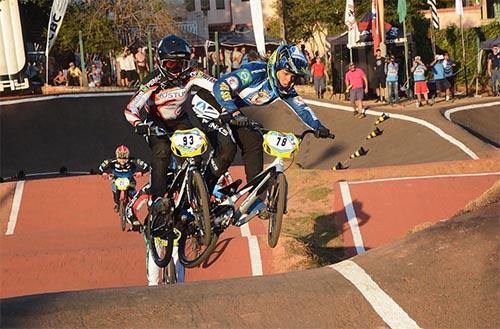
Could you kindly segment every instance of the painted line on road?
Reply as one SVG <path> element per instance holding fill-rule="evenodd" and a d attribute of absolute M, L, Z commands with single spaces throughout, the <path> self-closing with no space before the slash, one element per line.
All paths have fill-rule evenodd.
<path fill-rule="evenodd" d="M 348 223 L 350 227 L 353 239 L 357 254 L 361 254 L 366 251 L 364 245 L 360 229 L 359 228 L 358 221 L 352 201 L 350 190 L 347 182 L 339 182 L 343 203 L 347 218 Z"/>
<path fill-rule="evenodd" d="M 90 97 L 104 97 L 127 96 L 132 96 L 135 92 L 111 92 L 109 93 L 93 93 L 71 94 L 66 94 L 47 96 L 30 97 L 30 98 L 1 101 L 0 100 L 0 105 L 9 105 L 25 103 L 33 102 L 46 101 L 57 99 L 73 98 Z"/>
<path fill-rule="evenodd" d="M 337 271 L 342 275 L 356 287 L 376 312 L 389 327 L 393 329 L 420 329 L 419 325 L 385 292 L 377 284 L 361 267 L 352 261 L 348 260 L 329 266 L 329 267 Z"/>
<path fill-rule="evenodd" d="M 368 114 L 378 116 L 382 115 L 384 113 L 389 114 L 389 117 L 392 118 L 413 122 L 421 125 L 427 127 L 446 140 L 459 148 L 470 157 L 473 159 L 479 159 L 479 157 L 470 149 L 464 144 L 452 136 L 446 133 L 441 129 L 434 125 L 424 120 L 415 118 L 410 116 L 398 114 L 394 114 L 389 112 L 382 112 L 371 110 L 366 110 L 364 114 Z M 306 103 L 314 105 L 323 107 L 343 110 L 353 112 L 352 107 L 328 103 L 305 99 Z M 481 105 L 488 106 L 489 104 L 493 104 L 492 106 L 496 104 L 496 103 L 486 103 Z"/>
<path fill-rule="evenodd" d="M 251 234 L 249 225 L 250 224 L 246 223 L 240 227 L 241 235 L 248 239 L 249 251 L 251 264 L 252 276 L 263 276 L 262 261 L 258 239 L 257 237 Z"/>
<path fill-rule="evenodd" d="M 428 176 L 416 176 L 400 177 L 388 178 L 376 179 L 360 181 L 355 181 L 349 182 L 350 185 L 359 184 L 374 183 L 381 182 L 396 181 L 407 180 L 430 179 L 443 178 L 466 177 L 491 176 L 495 176 L 500 175 L 500 172 L 491 172 L 489 173 L 481 173 L 459 174 L 448 174 Z"/>
<path fill-rule="evenodd" d="M 466 110 L 476 109 L 480 108 L 489 107 L 493 106 L 500 105 L 500 102 L 491 102 L 493 103 L 479 104 L 475 104 L 462 106 L 444 111 L 444 115 L 447 120 L 452 121 L 451 118 L 451 114 L 461 111 Z"/>
<path fill-rule="evenodd" d="M 22 196 L 24 188 L 25 181 L 17 181 L 16 185 L 11 212 L 10 214 L 6 232 L 5 235 L 13 235 L 17 222 Z"/>

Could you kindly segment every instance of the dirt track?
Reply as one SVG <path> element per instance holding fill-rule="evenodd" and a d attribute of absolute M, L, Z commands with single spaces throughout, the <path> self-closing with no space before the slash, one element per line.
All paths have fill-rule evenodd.
<path fill-rule="evenodd" d="M 326 268 L 305 272 L 214 282 L 210 284 L 193 283 L 171 287 L 106 290 L 2 299 L 2 327 L 119 327 L 156 326 L 163 323 L 186 327 L 333 327 L 385 327 L 386 323 L 373 310 L 359 292 L 336 271 Z M 498 315 L 492 312 L 499 299 L 490 294 L 498 283 L 498 268 L 486 255 L 495 255 L 498 248 L 498 236 L 487 236 L 498 229 L 498 205 L 485 211 L 480 225 L 474 226 L 468 221 L 455 225 L 443 223 L 425 233 L 413 234 L 408 241 L 397 242 L 353 258 L 421 327 L 494 327 L 499 325 Z M 321 120 L 334 131 L 337 137 L 333 142 L 311 139 L 304 140 L 297 162 L 301 167 L 329 169 L 338 161 L 343 161 L 351 170 L 326 173 L 324 184 L 331 184 L 336 181 L 450 173 L 499 171 L 498 150 L 443 118 L 439 107 L 421 111 L 383 108 L 388 111 L 424 119 L 458 140 L 484 160 L 472 161 L 466 153 L 428 128 L 417 124 L 392 118 L 378 126 L 385 132 L 371 141 L 364 138 L 374 127 L 375 115 L 360 120 L 353 118 L 350 112 L 314 107 Z M 135 155 L 148 159 L 148 152 L 142 139 L 132 134 L 120 111 L 124 97 L 82 98 L 76 102 L 62 99 L 46 102 L 1 106 L 1 134 L 0 175 L 9 177 L 21 169 L 31 172 L 57 171 L 62 164 L 72 170 L 87 170 L 94 167 L 120 143 L 130 145 Z M 115 247 L 115 254 L 126 254 L 141 261 L 135 267 L 125 263 L 128 273 L 109 268 L 106 275 L 113 277 L 119 273 L 123 285 L 143 285 L 143 280 L 130 282 L 130 274 L 138 274 L 143 279 L 143 242 L 136 238 L 131 245 L 130 237 L 106 235 L 107 219 L 113 215 L 106 203 L 105 212 L 94 211 L 110 200 L 108 186 L 90 183 L 91 195 L 97 196 L 81 216 L 50 214 L 51 210 L 63 209 L 60 204 L 67 206 L 69 213 L 81 205 L 77 200 L 87 200 L 86 192 L 75 200 L 58 184 L 27 181 L 27 192 L 32 185 L 42 189 L 34 195 L 47 196 L 45 201 L 24 201 L 29 208 L 20 208 L 20 225 L 15 234 L 24 241 L 32 239 L 22 235 L 24 222 L 41 231 L 51 231 L 43 217 L 37 216 L 37 205 L 46 206 L 48 218 L 57 226 L 57 220 L 70 219 L 67 233 L 49 238 L 53 244 L 49 249 L 54 262 L 58 264 L 57 251 L 66 241 L 73 245 L 94 246 L 107 239 Z M 276 129 L 299 132 L 304 126 L 281 105 L 275 104 L 266 109 L 255 109 L 248 114 Z M 2 237 L 0 241 L 4 255 L 15 249 L 24 263 L 22 271 L 29 272 L 35 258 L 22 256 L 24 252 L 29 253 L 29 244 L 21 249 L 4 248 L 11 245 Z M 12 205 L 15 183 L 2 183 L 0 204 Z M 246 256 L 232 255 L 218 260 L 225 269 L 246 262 Z M 365 157 L 348 160 L 350 154 L 362 144 L 370 151 Z M 24 293 L 40 293 L 46 291 L 35 279 Z M 99 221 L 95 231 L 87 231 L 87 214 Z M 1 226 L 5 231 L 9 210 L 2 206 L 0 212 Z M 116 282 L 103 284 L 96 270 L 95 287 L 117 287 Z M 109 247 L 97 247 L 96 252 L 113 257 Z M 79 289 L 76 280 L 70 289 L 62 285 L 49 291 Z M 75 224 L 84 232 L 85 238 L 78 237 L 79 232 L 70 226 Z M 469 266 L 461 255 L 469 255 L 473 266 Z M 82 248 L 79 257 L 84 260 L 88 253 Z M 153 319 L 143 314 L 146 310 L 158 317 Z M 263 258 L 269 257 L 264 246 L 261 250 Z M 498 123 L 488 122 L 488 128 L 498 127 Z M 261 234 L 260 228 L 252 228 L 253 234 Z M 246 239 L 231 244 L 248 244 Z M 21 274 L 16 284 L 24 285 Z M 174 296 L 175 302 L 157 302 L 168 300 Z M 6 268 L 19 269 L 14 263 Z M 49 199 L 61 192 L 61 197 Z M 72 264 L 70 255 L 65 262 Z M 68 177 L 67 186 L 73 185 Z M 442 315 L 445 309 L 450 316 Z M 265 269 L 264 274 L 274 273 Z M 41 249 L 39 255 L 48 251 Z"/>

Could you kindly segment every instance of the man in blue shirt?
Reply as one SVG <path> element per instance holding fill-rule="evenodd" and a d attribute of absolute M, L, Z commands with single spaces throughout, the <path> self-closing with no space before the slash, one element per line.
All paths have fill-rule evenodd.
<path fill-rule="evenodd" d="M 449 59 L 449 54 L 450 53 L 446 52 L 443 54 L 444 58 L 443 63 L 444 69 L 444 73 L 445 77 L 448 81 L 450 84 L 450 92 L 451 98 L 453 98 L 455 93 L 455 75 L 453 71 L 453 70 L 456 65 L 453 60 Z"/>
<path fill-rule="evenodd" d="M 445 91 L 446 101 L 451 101 L 450 94 L 450 88 L 451 86 L 445 76 L 445 69 L 443 64 L 444 56 L 442 55 L 436 55 L 434 59 L 430 64 L 432 68 L 433 77 L 435 82 L 436 88 L 436 94 L 438 97 L 440 92 Z"/>
<path fill-rule="evenodd" d="M 213 91 L 218 102 L 225 110 L 221 116 L 222 121 L 228 122 L 232 119 L 233 115 L 238 113 L 239 109 L 250 106 L 259 106 L 269 104 L 277 99 L 284 101 L 307 126 L 316 130 L 316 137 L 325 138 L 330 137 L 330 131 L 320 121 L 312 110 L 296 92 L 293 86 L 296 78 L 308 75 L 308 63 L 300 49 L 295 44 L 279 46 L 270 57 L 267 63 L 260 60 L 242 64 L 238 70 L 231 72 L 217 80 L 214 84 Z M 263 168 L 262 136 L 257 132 L 247 128 L 236 128 L 235 133 L 235 140 L 242 151 L 247 181 L 256 176 Z"/>
<path fill-rule="evenodd" d="M 399 101 L 399 92 L 398 79 L 399 67 L 395 60 L 395 56 L 391 55 L 387 64 L 386 62 L 385 70 L 387 83 L 389 103 L 390 102 L 392 106 L 394 103 Z"/>

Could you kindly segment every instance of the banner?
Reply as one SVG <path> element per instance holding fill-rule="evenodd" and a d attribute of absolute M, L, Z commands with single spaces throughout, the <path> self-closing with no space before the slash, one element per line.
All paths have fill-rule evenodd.
<path fill-rule="evenodd" d="M 69 0 L 54 0 L 53 3 L 49 19 L 49 22 L 47 32 L 47 40 L 46 53 L 45 51 L 47 57 L 56 39 L 56 37 L 60 29 L 66 10 Z"/>
<path fill-rule="evenodd" d="M 455 10 L 457 15 L 462 16 L 464 15 L 463 6 L 462 0 L 456 0 L 455 3 Z"/>
<path fill-rule="evenodd" d="M 250 0 L 250 5 L 252 21 L 253 30 L 258 53 L 265 58 L 266 53 L 264 32 L 263 15 L 262 9 L 261 0 Z"/>
<path fill-rule="evenodd" d="M 380 30 L 380 26 L 378 16 L 378 9 L 377 0 L 372 0 L 372 9 L 371 13 L 372 27 L 372 37 L 374 46 L 373 49 L 374 55 L 376 51 L 378 48 L 379 50 L 381 39 Z"/>
<path fill-rule="evenodd" d="M 347 47 L 350 48 L 354 47 L 359 39 L 359 31 L 354 12 L 354 5 L 353 0 L 346 0 L 345 17 L 345 21 L 344 21 L 348 28 L 348 40 Z"/>

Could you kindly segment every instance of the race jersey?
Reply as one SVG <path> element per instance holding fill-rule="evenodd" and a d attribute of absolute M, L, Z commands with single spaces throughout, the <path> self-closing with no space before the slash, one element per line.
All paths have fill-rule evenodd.
<path fill-rule="evenodd" d="M 288 91 L 286 95 L 282 96 L 275 93 L 272 88 L 268 79 L 267 70 L 267 63 L 260 61 L 255 61 L 240 65 L 240 69 L 231 72 L 223 76 L 214 83 L 213 89 L 214 95 L 220 105 L 226 109 L 230 113 L 244 107 L 253 106 L 259 106 L 271 103 L 277 99 L 283 100 L 299 117 L 307 126 L 316 129 L 322 124 L 312 110 L 296 92 L 293 88 Z"/>
<path fill-rule="evenodd" d="M 387 72 L 386 79 L 388 81 L 393 82 L 397 82 L 398 80 L 398 70 L 399 68 L 397 63 L 388 63 L 386 67 Z"/>
<path fill-rule="evenodd" d="M 445 78 L 445 70 L 442 61 L 437 61 L 432 67 L 433 76 L 434 80 L 440 80 Z"/>
<path fill-rule="evenodd" d="M 131 156 L 126 163 L 122 165 L 118 162 L 116 158 L 108 159 L 103 161 L 100 165 L 98 169 L 99 173 L 109 172 L 116 176 L 122 176 L 123 174 L 130 173 L 132 174 L 139 171 L 143 173 L 147 172 L 150 168 L 148 164 L 140 159 L 136 159 Z"/>
<path fill-rule="evenodd" d="M 148 118 L 158 124 L 164 121 L 174 120 L 182 116 L 183 112 L 182 104 L 186 100 L 190 87 L 197 86 L 212 91 L 213 83 L 217 80 L 197 70 L 195 70 L 189 73 L 179 84 L 180 86 L 175 85 L 168 81 L 159 70 L 156 70 L 144 79 L 138 91 L 131 98 L 124 111 L 125 117 L 133 127 L 141 122 L 140 110 L 144 107 L 148 114 Z"/>
<path fill-rule="evenodd" d="M 424 81 L 426 80 L 425 73 L 425 67 L 422 65 L 418 63 L 413 73 L 414 79 L 414 81 Z"/>

